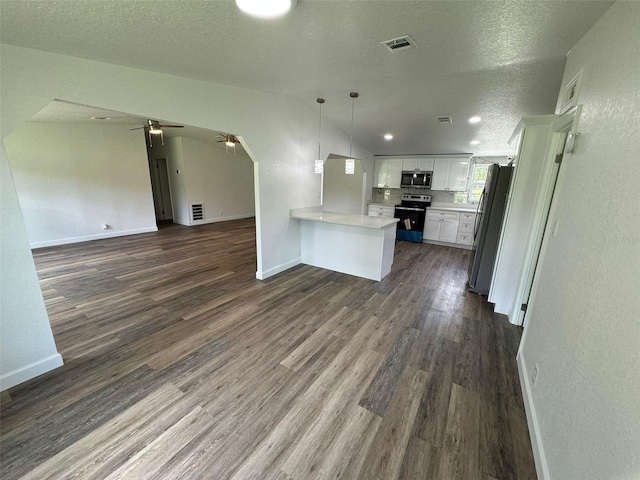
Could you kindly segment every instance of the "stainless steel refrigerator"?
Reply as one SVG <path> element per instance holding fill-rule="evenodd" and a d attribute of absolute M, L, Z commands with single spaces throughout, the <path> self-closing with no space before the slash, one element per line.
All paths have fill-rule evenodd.
<path fill-rule="evenodd" d="M 488 295 L 495 262 L 496 256 L 513 168 L 512 166 L 501 166 L 494 164 L 489 167 L 484 189 L 478 205 L 474 230 L 474 240 L 469 271 L 469 290 L 478 294 Z"/>

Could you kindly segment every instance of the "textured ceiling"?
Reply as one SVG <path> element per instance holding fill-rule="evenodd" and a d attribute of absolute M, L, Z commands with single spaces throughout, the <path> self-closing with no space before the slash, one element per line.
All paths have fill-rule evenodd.
<path fill-rule="evenodd" d="M 354 140 L 376 155 L 471 152 L 483 155 L 510 153 L 506 143 L 520 116 L 553 113 L 568 51 L 613 2 L 592 0 L 505 1 L 299 0 L 297 7 L 282 19 L 258 20 L 240 13 L 232 1 L 157 0 L 153 1 L 101 0 L 1 0 L 0 5 L 0 40 L 4 43 L 291 96 L 317 110 L 316 97 L 324 96 L 323 116 L 348 134 L 351 117 L 350 91 L 360 92 L 355 108 Z M 390 53 L 379 42 L 410 34 L 418 48 Z M 451 114 L 453 125 L 440 126 L 435 117 Z M 479 114 L 484 120 L 477 126 L 468 125 L 467 118 Z M 388 143 L 381 136 L 390 131 L 396 138 Z M 468 143 L 474 138 L 482 142 L 476 148 Z"/>

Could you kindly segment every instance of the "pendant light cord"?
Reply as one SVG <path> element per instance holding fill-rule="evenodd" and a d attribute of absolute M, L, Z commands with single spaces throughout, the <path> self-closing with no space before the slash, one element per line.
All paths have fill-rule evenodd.
<path fill-rule="evenodd" d="M 322 110 L 322 104 L 324 103 L 324 99 L 320 98 L 317 98 L 317 102 L 319 105 L 319 124 L 318 145 L 318 159 L 320 159 L 321 151 L 321 130 Z"/>
<path fill-rule="evenodd" d="M 352 107 L 351 124 L 350 143 L 350 147 L 349 156 L 351 159 L 352 155 L 353 132 L 354 115 L 354 111 L 355 99 L 360 95 L 356 92 L 352 92 L 351 91 L 350 96 L 352 99 Z"/>

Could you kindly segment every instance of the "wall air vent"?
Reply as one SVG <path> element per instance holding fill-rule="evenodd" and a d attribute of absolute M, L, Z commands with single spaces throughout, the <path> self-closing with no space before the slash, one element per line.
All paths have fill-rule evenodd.
<path fill-rule="evenodd" d="M 191 210 L 192 222 L 205 220 L 204 219 L 204 205 L 201 203 L 197 203 L 195 204 L 191 204 Z"/>
<path fill-rule="evenodd" d="M 398 51 L 405 50 L 416 47 L 415 43 L 409 35 L 404 36 L 381 42 L 389 51 L 393 53 Z"/>
<path fill-rule="evenodd" d="M 450 116 L 439 116 L 438 118 L 437 116 L 438 123 L 442 125 L 452 124 L 452 117 Z"/>

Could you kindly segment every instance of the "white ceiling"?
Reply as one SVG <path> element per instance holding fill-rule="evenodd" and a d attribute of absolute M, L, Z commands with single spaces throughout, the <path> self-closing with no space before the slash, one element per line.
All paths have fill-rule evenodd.
<path fill-rule="evenodd" d="M 0 40 L 4 43 L 291 96 L 317 110 L 316 97 L 325 97 L 322 116 L 349 134 L 351 118 L 351 90 L 361 93 L 355 104 L 354 140 L 376 155 L 470 152 L 483 155 L 510 153 L 506 143 L 521 116 L 553 113 L 567 52 L 613 2 L 596 0 L 506 1 L 299 0 L 295 9 L 281 19 L 259 20 L 243 15 L 231 0 L 196 1 L 192 0 L 1 0 L 0 5 Z M 379 42 L 409 34 L 418 47 L 390 54 Z M 440 126 L 435 117 L 451 114 L 453 125 Z M 479 114 L 484 120 L 477 126 L 468 125 L 467 118 Z M 384 141 L 382 135 L 389 132 L 396 136 L 392 142 Z M 475 147 L 468 143 L 476 138 L 481 144 Z"/>
<path fill-rule="evenodd" d="M 127 130 L 147 125 L 148 118 L 131 115 L 126 113 L 58 100 L 54 100 L 46 106 L 30 119 L 34 122 L 65 123 L 89 123 L 105 125 L 120 125 Z M 178 136 L 190 138 L 223 149 L 225 147 L 221 137 L 228 134 L 224 132 L 212 131 L 183 124 L 182 128 L 163 128 L 164 137 L 174 137 Z M 160 121 L 163 125 L 176 123 L 161 119 L 152 119 Z M 238 142 L 236 149 L 243 152 L 242 146 Z"/>

